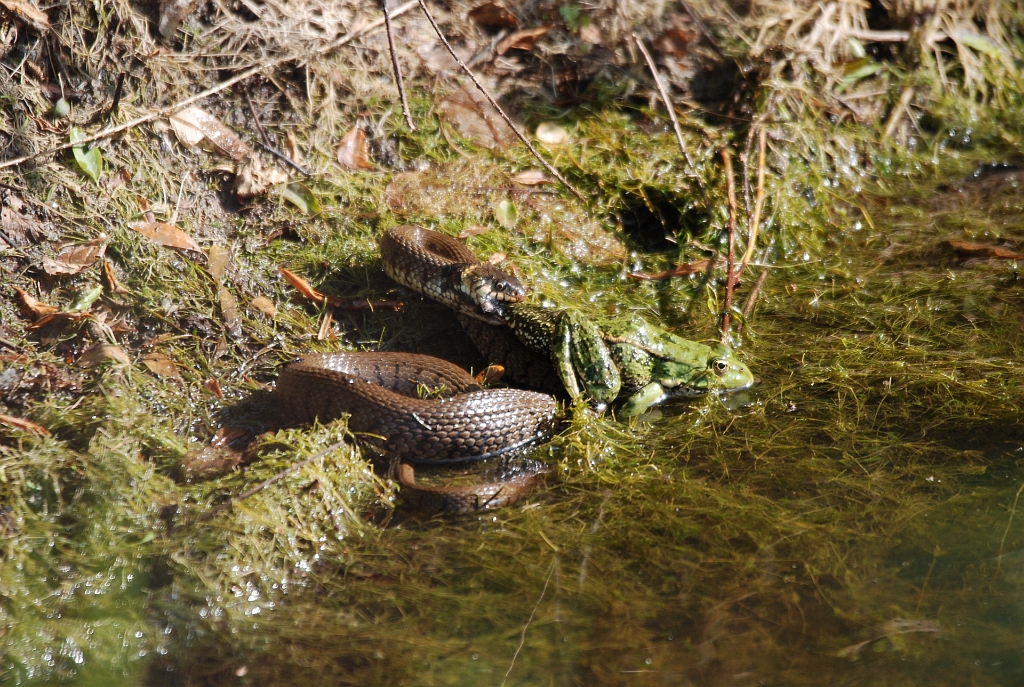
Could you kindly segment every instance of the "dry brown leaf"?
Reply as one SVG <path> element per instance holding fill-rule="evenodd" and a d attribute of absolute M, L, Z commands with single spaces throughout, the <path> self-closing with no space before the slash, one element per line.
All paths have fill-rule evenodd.
<path fill-rule="evenodd" d="M 0 414 L 0 424 L 19 430 L 36 434 L 42 436 L 47 436 L 51 433 L 44 427 L 28 420 L 4 414 Z"/>
<path fill-rule="evenodd" d="M 521 185 L 530 186 L 540 185 L 552 183 L 552 180 L 546 176 L 544 172 L 540 170 L 527 170 L 517 174 L 512 177 L 513 182 Z"/>
<path fill-rule="evenodd" d="M 515 15 L 502 5 L 494 2 L 487 2 L 476 7 L 467 13 L 467 18 L 483 29 L 490 31 L 496 31 L 506 28 L 515 29 L 519 25 Z"/>
<path fill-rule="evenodd" d="M 198 4 L 198 0 L 160 0 L 160 11 L 158 27 L 160 34 L 166 38 L 170 38 L 176 31 L 181 21 L 195 10 Z"/>
<path fill-rule="evenodd" d="M 507 259 L 507 254 L 499 252 L 495 252 L 488 258 L 488 262 L 492 265 L 499 265 Z"/>
<path fill-rule="evenodd" d="M 550 26 L 541 26 L 514 32 L 499 42 L 495 47 L 495 52 L 499 55 L 504 55 L 508 50 L 513 49 L 528 51 L 532 51 L 537 39 L 545 34 L 550 30 Z"/>
<path fill-rule="evenodd" d="M 344 136 L 337 150 L 337 160 L 342 167 L 349 170 L 370 170 L 375 169 L 369 160 L 366 134 L 357 126 Z"/>
<path fill-rule="evenodd" d="M 170 123 L 180 141 L 190 147 L 203 144 L 235 160 L 241 160 L 251 154 L 251 149 L 229 128 L 212 115 L 193 105 L 170 116 Z"/>
<path fill-rule="evenodd" d="M 279 273 L 294 287 L 299 291 L 302 296 L 318 304 L 322 304 L 326 301 L 326 297 L 320 292 L 311 287 L 307 280 L 285 268 L 279 267 Z"/>
<path fill-rule="evenodd" d="M 458 238 L 463 239 L 473 236 L 483 234 L 490 230 L 490 227 L 473 224 L 465 227 L 458 236 Z"/>
<path fill-rule="evenodd" d="M 224 396 L 220 383 L 215 377 L 209 377 L 202 384 L 203 389 L 218 398 L 223 398 Z"/>
<path fill-rule="evenodd" d="M 189 250 L 201 253 L 201 249 L 189 235 L 175 225 L 158 222 L 131 222 L 128 226 L 160 245 L 183 250 Z"/>
<path fill-rule="evenodd" d="M 678 58 L 685 57 L 688 52 L 688 45 L 698 37 L 696 33 L 683 30 L 679 28 L 670 28 L 652 41 L 652 45 L 653 49 L 661 53 L 671 55 Z"/>
<path fill-rule="evenodd" d="M 993 258 L 1017 260 L 1024 259 L 1023 255 L 1003 246 L 998 246 L 954 240 L 950 240 L 946 242 L 955 252 L 968 254 L 972 257 L 985 258 Z"/>
<path fill-rule="evenodd" d="M 298 144 L 293 131 L 289 130 L 286 132 L 287 150 L 288 156 L 291 161 L 300 166 L 304 165 L 304 158 Z"/>
<path fill-rule="evenodd" d="M 129 293 L 129 290 L 121 284 L 114 270 L 113 265 L 110 260 L 105 259 L 103 265 L 103 274 L 109 288 L 112 293 L 123 294 Z"/>
<path fill-rule="evenodd" d="M 106 343 L 101 343 L 93 346 L 86 350 L 79 358 L 77 362 L 82 367 L 87 368 L 92 367 L 106 361 L 110 361 L 114 363 L 127 366 L 131 364 L 130 358 L 121 348 L 115 345 Z"/>
<path fill-rule="evenodd" d="M 180 374 L 174 362 L 167 356 L 160 352 L 153 352 L 143 356 L 142 361 L 145 366 L 156 375 L 163 377 L 180 378 Z"/>
<path fill-rule="evenodd" d="M 23 311 L 37 320 L 49 316 L 53 315 L 59 311 L 57 307 L 40 301 L 24 290 L 15 286 L 14 289 L 18 294 L 21 300 Z"/>
<path fill-rule="evenodd" d="M 597 24 L 592 23 L 580 28 L 579 35 L 582 42 L 594 45 L 599 45 L 602 39 L 602 35 L 600 29 Z"/>
<path fill-rule="evenodd" d="M 271 299 L 260 296 L 252 299 L 252 304 L 266 316 L 273 319 L 278 315 L 278 310 Z"/>
<path fill-rule="evenodd" d="M 47 237 L 47 232 L 44 224 L 32 216 L 23 214 L 20 211 L 23 206 L 22 202 L 15 195 L 10 198 L 11 207 L 0 208 L 0 248 L 9 247 L 15 248 L 38 242 Z"/>
<path fill-rule="evenodd" d="M 481 385 L 487 385 L 496 383 L 504 376 L 505 370 L 504 366 L 497 364 L 491 364 L 475 376 L 475 381 Z"/>
<path fill-rule="evenodd" d="M 94 264 L 105 252 L 108 237 L 104 234 L 97 238 L 82 244 L 70 244 L 61 248 L 56 259 L 44 259 L 42 265 L 43 271 L 52 276 L 63 275 L 75 275 Z"/>
<path fill-rule="evenodd" d="M 50 30 L 51 26 L 47 15 L 26 0 L 0 0 L 0 7 L 8 14 L 12 16 L 18 21 L 23 23 L 37 33 L 44 33 Z"/>
<path fill-rule="evenodd" d="M 263 194 L 271 186 L 288 182 L 289 176 L 275 167 L 264 169 L 258 156 L 251 155 L 235 165 L 235 179 L 233 185 L 234 192 L 241 199 L 248 199 Z"/>
<path fill-rule="evenodd" d="M 503 148 L 515 138 L 514 133 L 495 111 L 483 94 L 473 86 L 463 86 L 442 101 L 438 107 L 445 120 L 456 128 L 461 135 L 473 141 L 477 144 L 489 148 Z"/>

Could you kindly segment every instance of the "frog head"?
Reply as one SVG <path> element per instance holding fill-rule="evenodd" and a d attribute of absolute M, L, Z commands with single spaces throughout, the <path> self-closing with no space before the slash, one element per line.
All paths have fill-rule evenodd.
<path fill-rule="evenodd" d="M 731 392 L 746 388 L 753 384 L 754 378 L 748 367 L 736 358 L 732 351 L 725 345 L 708 346 L 694 342 L 680 339 L 670 345 L 664 345 L 660 349 L 652 371 L 652 381 L 659 383 L 668 395 L 679 396 L 698 396 L 714 391 Z"/>

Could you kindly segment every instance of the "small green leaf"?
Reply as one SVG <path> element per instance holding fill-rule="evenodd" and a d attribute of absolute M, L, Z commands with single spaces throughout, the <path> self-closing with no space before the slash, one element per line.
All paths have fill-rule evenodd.
<path fill-rule="evenodd" d="M 984 54 L 993 59 L 998 60 L 1002 58 L 1003 54 L 999 47 L 985 36 L 970 31 L 960 30 L 955 37 L 955 38 L 965 45 L 975 50 Z"/>
<path fill-rule="evenodd" d="M 847 40 L 847 46 L 850 53 L 855 59 L 864 59 L 867 55 L 866 51 L 862 43 L 857 39 L 851 36 Z"/>
<path fill-rule="evenodd" d="M 303 184 L 298 182 L 293 182 L 282 188 L 282 196 L 307 214 L 314 215 L 321 212 L 321 207 L 317 199 L 310 189 Z"/>
<path fill-rule="evenodd" d="M 102 286 L 98 285 L 82 292 L 74 303 L 67 312 L 83 312 L 89 309 L 92 305 L 102 294 Z"/>
<path fill-rule="evenodd" d="M 515 204 L 511 201 L 506 199 L 501 201 L 495 210 L 495 217 L 498 223 L 503 227 L 507 229 L 511 229 L 515 227 L 518 217 L 518 213 Z"/>
<path fill-rule="evenodd" d="M 581 12 L 579 7 L 573 4 L 565 4 L 559 7 L 559 12 L 570 31 L 575 32 L 579 29 L 581 23 L 580 20 L 580 16 Z"/>
<path fill-rule="evenodd" d="M 151 530 L 146 533 L 140 543 L 140 544 L 144 544 L 154 540 L 156 538 L 156 534 Z"/>
<path fill-rule="evenodd" d="M 72 147 L 73 154 L 82 171 L 92 179 L 98 182 L 102 169 L 103 161 L 100 151 L 97 147 L 93 146 L 86 150 L 83 145 L 77 145 Z M 86 137 L 85 132 L 75 126 L 70 129 L 70 141 L 74 143 Z"/>

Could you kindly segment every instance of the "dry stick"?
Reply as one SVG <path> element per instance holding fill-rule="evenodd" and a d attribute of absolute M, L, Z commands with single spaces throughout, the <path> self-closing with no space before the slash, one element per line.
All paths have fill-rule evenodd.
<path fill-rule="evenodd" d="M 388 0 L 382 0 L 383 10 L 390 55 L 397 88 L 399 92 L 403 112 L 409 129 L 414 132 L 417 130 L 408 105 L 402 74 L 399 64 L 394 42 L 391 21 L 390 11 L 388 8 Z"/>
<path fill-rule="evenodd" d="M 550 173 L 582 202 L 586 202 L 582 194 L 565 179 L 558 170 L 545 160 L 515 125 L 496 101 L 479 81 L 471 70 L 455 52 L 439 27 L 423 0 L 418 0 L 418 4 L 428 19 L 439 38 L 451 56 L 472 81 L 515 134 L 524 144 L 530 152 L 544 167 Z"/>
<path fill-rule="evenodd" d="M 681 128 L 673 105 L 669 98 L 652 58 L 641 38 L 634 32 L 632 35 L 648 66 L 654 79 L 657 89 L 667 110 L 674 128 L 679 147 L 685 158 L 696 181 L 698 187 L 704 199 L 707 208 L 711 209 L 711 202 L 703 185 L 697 173 L 697 169 L 694 161 L 686 147 Z"/>
<path fill-rule="evenodd" d="M 744 321 L 749 320 L 756 302 L 757 297 L 762 286 L 768 274 L 768 268 L 765 268 L 759 275 L 748 297 L 743 310 L 743 317 Z"/>
<path fill-rule="evenodd" d="M 68 142 L 54 147 L 0 163 L 0 170 L 16 166 L 38 157 L 50 155 L 81 145 L 109 137 L 151 121 L 168 116 L 192 104 L 226 89 L 241 81 L 290 61 L 303 58 L 303 53 L 292 53 L 285 56 L 276 58 L 246 70 L 212 87 L 172 105 L 154 110 L 147 114 L 124 123 L 87 136 L 74 142 Z M 384 19 L 378 19 L 357 30 L 313 51 L 309 57 L 330 52 L 383 25 Z M 392 12 L 392 16 L 397 16 L 406 12 L 416 6 L 416 0 L 410 0 Z"/>
<path fill-rule="evenodd" d="M 764 180 L 766 145 L 766 130 L 762 127 L 759 132 L 758 153 L 757 187 L 753 215 L 749 220 L 747 244 L 736 278 L 737 282 L 752 258 L 755 248 L 759 230 L 759 226 L 764 200 Z"/>
<path fill-rule="evenodd" d="M 722 342 L 727 344 L 730 324 L 730 315 L 735 279 L 733 271 L 737 214 L 735 190 L 735 183 L 731 155 L 728 149 L 723 149 L 721 154 L 727 179 L 727 190 L 730 213 L 729 217 L 728 230 L 727 275 L 724 315 L 722 326 Z"/>
<path fill-rule="evenodd" d="M 279 472 L 270 478 L 217 506 L 202 513 L 194 520 L 184 524 L 179 527 L 197 524 L 211 518 L 218 513 L 272 485 L 316 460 L 324 457 L 346 443 L 342 440 L 298 463 L 292 465 Z"/>

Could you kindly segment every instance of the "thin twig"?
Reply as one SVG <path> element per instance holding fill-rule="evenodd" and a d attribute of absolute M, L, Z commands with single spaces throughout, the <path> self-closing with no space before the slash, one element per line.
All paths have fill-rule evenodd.
<path fill-rule="evenodd" d="M 261 125 L 258 115 L 247 89 L 244 93 L 247 103 L 253 118 L 253 122 L 261 138 L 262 145 L 268 152 L 289 165 L 305 176 L 310 176 L 311 172 L 272 145 L 268 135 Z"/>
<path fill-rule="evenodd" d="M 74 142 L 69 142 L 0 163 L 0 169 L 18 166 L 27 161 L 40 157 L 52 155 L 76 146 L 107 138 L 145 123 L 170 115 L 253 76 L 290 61 L 301 59 L 304 55 L 300 52 L 293 52 L 257 65 L 223 81 L 210 88 L 171 105 L 151 111 L 147 114 L 124 123 L 89 135 Z M 384 19 L 373 20 L 358 30 L 348 34 L 309 53 L 309 57 L 326 53 L 341 47 L 383 25 Z M 416 6 L 416 0 L 410 0 L 391 13 L 392 17 L 402 14 Z"/>
<path fill-rule="evenodd" d="M 707 207 L 711 209 L 711 202 L 703 185 L 698 175 L 695 163 L 686 147 L 681 128 L 673 105 L 669 97 L 651 56 L 643 42 L 637 34 L 633 33 L 633 37 L 649 68 L 659 93 L 671 119 L 679 147 L 687 162 Z"/>
<path fill-rule="evenodd" d="M 759 275 L 750 293 L 749 294 L 743 309 L 743 317 L 744 321 L 748 320 L 750 317 L 754 308 L 760 290 L 769 272 L 768 268 L 765 268 Z"/>
<path fill-rule="evenodd" d="M 1024 492 L 1024 482 L 1016 492 L 1013 504 L 1011 508 L 1008 521 L 1000 542 L 999 552 L 997 558 L 997 572 L 1001 567 L 1002 559 L 1005 541 L 1010 530 L 1018 502 L 1022 492 Z"/>
<path fill-rule="evenodd" d="M 382 4 L 389 48 L 396 85 L 399 92 L 403 112 L 409 129 L 414 132 L 417 130 L 408 105 L 403 79 L 394 43 L 390 12 L 388 8 L 387 0 L 381 0 Z"/>
<path fill-rule="evenodd" d="M 127 76 L 127 72 L 121 71 L 117 80 L 113 96 L 111 105 L 108 111 L 108 116 L 113 116 L 117 114 L 123 91 L 123 87 Z"/>
<path fill-rule="evenodd" d="M 563 177 L 560 172 L 544 159 L 518 128 L 514 124 L 497 102 L 484 87 L 469 68 L 456 53 L 440 29 L 433 16 L 423 0 L 418 0 L 419 5 L 428 19 L 439 38 L 451 56 L 481 92 L 515 134 L 524 144 L 532 154 L 544 167 L 550 173 L 582 202 L 586 202 L 582 194 Z"/>
<path fill-rule="evenodd" d="M 557 561 L 557 554 L 553 559 L 547 575 L 543 589 L 521 633 L 520 642 L 516 650 L 509 667 L 500 686 L 504 687 L 505 683 L 513 668 L 516 660 L 525 643 L 525 638 L 527 630 L 531 623 L 540 604 L 544 597 Z"/>
<path fill-rule="evenodd" d="M 727 270 L 726 292 L 722 330 L 722 343 L 727 343 L 729 334 L 732 300 L 735 283 L 734 266 L 735 238 L 737 218 L 737 211 L 735 189 L 735 182 L 731 155 L 728 149 L 723 149 L 721 153 L 726 177 L 729 208 L 728 237 Z"/>
<path fill-rule="evenodd" d="M 753 256 L 758 235 L 760 221 L 764 200 L 764 184 L 766 141 L 766 130 L 762 127 L 759 132 L 758 147 L 757 187 L 753 213 L 749 220 L 747 244 L 736 279 L 739 280 Z"/>
<path fill-rule="evenodd" d="M 194 525 L 209 519 L 218 513 L 272 485 L 316 460 L 324 457 L 346 443 L 342 440 L 333 444 L 327 448 L 300 462 L 292 465 L 257 485 L 243 492 L 237 496 L 230 498 L 225 502 L 200 514 L 195 520 L 180 526 Z"/>

